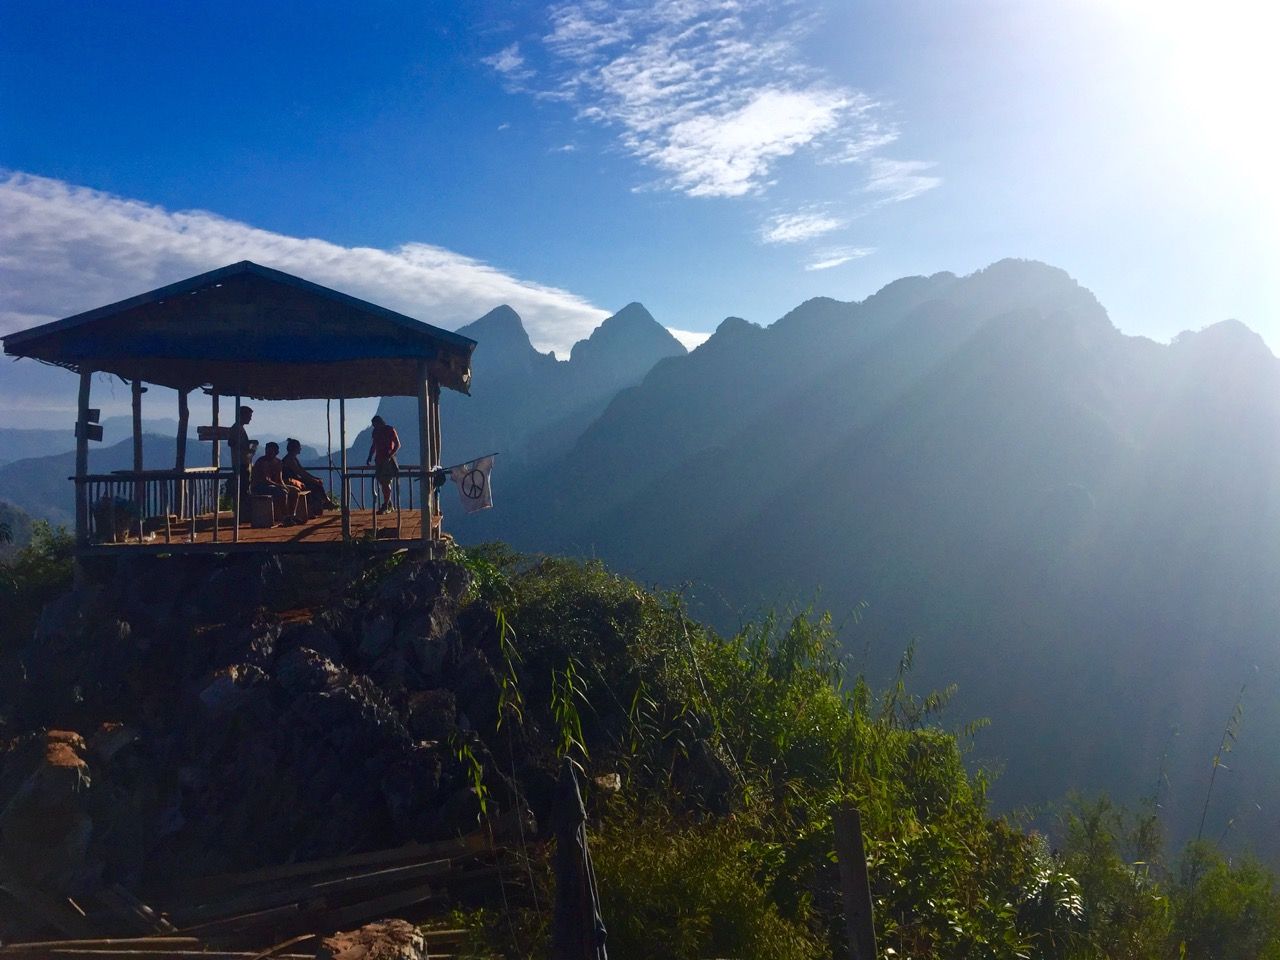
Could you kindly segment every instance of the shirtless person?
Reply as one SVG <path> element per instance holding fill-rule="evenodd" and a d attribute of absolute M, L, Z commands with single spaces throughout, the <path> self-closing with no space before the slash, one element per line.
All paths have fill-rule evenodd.
<path fill-rule="evenodd" d="M 301 450 L 301 444 L 297 439 L 289 438 L 286 441 L 286 454 L 281 462 L 283 475 L 286 481 L 295 482 L 308 491 L 310 495 L 308 499 L 311 517 L 319 516 L 328 506 L 328 496 L 323 481 L 301 465 L 299 457 Z"/>
<path fill-rule="evenodd" d="M 256 496 L 271 496 L 277 505 L 277 515 L 285 517 L 285 523 L 297 521 L 296 516 L 299 485 L 285 480 L 279 455 L 279 444 L 270 441 L 265 447 L 265 454 L 254 463 L 251 473 L 250 493 Z"/>
<path fill-rule="evenodd" d="M 392 509 L 391 496 L 391 487 L 393 480 L 399 475 L 399 468 L 395 456 L 401 446 L 396 429 L 384 421 L 382 417 L 375 415 L 372 419 L 372 442 L 366 461 L 366 467 L 371 461 L 375 461 L 375 477 L 381 487 L 382 503 L 378 513 L 388 513 Z"/>

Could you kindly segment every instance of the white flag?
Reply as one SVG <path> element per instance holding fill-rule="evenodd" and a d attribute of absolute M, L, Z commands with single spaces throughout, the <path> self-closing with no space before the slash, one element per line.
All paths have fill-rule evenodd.
<path fill-rule="evenodd" d="M 492 455 L 450 468 L 450 477 L 458 488 L 463 508 L 468 514 L 492 507 L 492 493 L 490 480 L 494 459 Z"/>

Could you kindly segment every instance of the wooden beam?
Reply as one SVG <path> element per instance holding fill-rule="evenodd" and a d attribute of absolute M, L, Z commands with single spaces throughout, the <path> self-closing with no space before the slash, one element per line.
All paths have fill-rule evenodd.
<path fill-rule="evenodd" d="M 240 536 L 241 510 L 243 499 L 243 493 L 248 492 L 242 490 L 243 476 L 243 463 L 247 449 L 242 449 L 238 438 L 234 455 L 232 467 L 235 472 L 234 493 L 234 502 L 232 506 L 233 529 L 232 534 L 232 543 L 239 543 Z M 244 430 L 244 425 L 240 423 L 240 412 L 242 405 L 242 398 L 238 393 L 235 397 L 234 417 L 235 429 Z"/>
<path fill-rule="evenodd" d="M 220 414 L 219 403 L 219 396 L 216 391 L 212 393 L 211 404 L 211 423 L 215 430 L 220 426 L 219 418 Z M 215 468 L 220 468 L 220 458 L 221 442 L 215 439 L 212 449 L 212 454 L 211 465 Z"/>
<path fill-rule="evenodd" d="M 878 956 L 875 939 L 873 911 L 859 811 L 850 803 L 841 803 L 833 810 L 833 824 L 849 948 L 850 960 L 874 960 Z"/>
<path fill-rule="evenodd" d="M 431 380 L 427 365 L 424 361 L 419 370 L 420 382 L 417 397 L 418 403 L 419 438 L 421 473 L 421 495 L 422 511 L 421 544 L 429 557 L 433 542 L 431 526 L 432 513 L 430 508 L 433 484 L 430 474 L 430 467 L 434 465 L 431 458 L 434 450 L 434 432 L 432 428 L 431 402 L 430 398 Z"/>
<path fill-rule="evenodd" d="M 143 471 L 142 420 L 142 399 L 143 389 L 142 382 L 136 378 L 131 383 L 132 408 L 133 458 L 133 471 L 138 472 Z"/>
<path fill-rule="evenodd" d="M 430 466 L 441 465 L 443 457 L 440 406 L 441 388 L 440 381 L 433 376 L 430 381 L 429 391 L 433 440 L 433 449 Z M 433 539 L 437 539 L 437 535 L 442 523 L 439 493 L 433 482 L 431 486 L 431 494 L 429 514 L 430 526 Z"/>
<path fill-rule="evenodd" d="M 347 479 L 348 463 L 348 446 L 345 407 L 345 398 L 339 397 L 340 436 L 341 458 L 340 462 L 341 468 L 340 496 L 341 502 L 342 532 L 343 542 L 350 541 L 350 487 Z"/>
<path fill-rule="evenodd" d="M 133 461 L 133 470 L 135 474 L 140 474 L 144 468 L 143 459 L 142 430 L 142 400 L 143 388 L 141 380 L 135 377 L 131 385 L 132 407 Z M 134 499 L 137 510 L 137 533 L 139 541 L 143 541 L 146 491 L 146 483 L 140 478 L 134 478 Z"/>
<path fill-rule="evenodd" d="M 92 378 L 92 369 L 82 369 L 80 373 L 76 438 L 76 542 L 82 546 L 88 543 L 88 520 L 89 506 L 86 500 L 87 491 L 83 486 L 84 477 L 88 474 L 88 435 L 83 426 L 87 424 Z"/>
<path fill-rule="evenodd" d="M 175 470 L 182 472 L 186 467 L 186 454 L 189 418 L 189 391 L 181 388 L 178 392 L 178 429 L 175 456 Z M 187 512 L 186 497 L 186 482 L 180 479 L 175 486 L 175 497 L 179 517 L 184 518 Z"/>

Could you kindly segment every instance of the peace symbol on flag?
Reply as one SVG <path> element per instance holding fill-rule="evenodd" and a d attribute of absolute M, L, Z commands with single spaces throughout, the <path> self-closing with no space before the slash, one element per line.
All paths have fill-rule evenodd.
<path fill-rule="evenodd" d="M 479 499 L 484 495 L 486 480 L 484 471 L 472 468 L 462 479 L 459 485 L 462 495 L 469 499 Z"/>

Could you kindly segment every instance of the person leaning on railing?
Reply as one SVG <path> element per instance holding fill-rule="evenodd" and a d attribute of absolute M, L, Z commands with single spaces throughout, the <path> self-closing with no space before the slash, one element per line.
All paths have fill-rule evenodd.
<path fill-rule="evenodd" d="M 382 501 L 378 513 L 388 513 L 392 508 L 391 484 L 400 473 L 396 455 L 401 446 L 398 435 L 394 427 L 386 423 L 381 416 L 375 415 L 372 419 L 372 436 L 370 449 L 366 461 L 366 466 L 373 460 L 375 464 L 375 477 L 381 489 Z"/>

